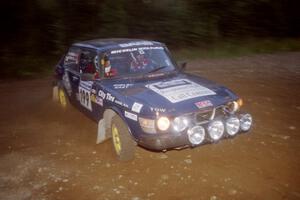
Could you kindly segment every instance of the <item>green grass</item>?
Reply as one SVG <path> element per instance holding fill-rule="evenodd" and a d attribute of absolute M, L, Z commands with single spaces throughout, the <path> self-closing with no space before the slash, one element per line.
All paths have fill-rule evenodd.
<path fill-rule="evenodd" d="M 174 55 L 177 60 L 185 59 L 208 58 L 229 58 L 250 55 L 257 54 L 274 53 L 281 52 L 300 51 L 300 39 L 296 40 L 296 39 L 264 39 L 265 40 L 259 39 L 250 39 L 236 42 L 236 41 L 219 42 L 211 45 L 207 45 L 207 47 L 195 48 L 186 48 L 172 51 Z"/>
<path fill-rule="evenodd" d="M 1 63 L 2 67 L 0 70 L 1 75 L 0 79 L 28 79 L 37 78 L 43 76 L 47 76 L 53 73 L 54 68 L 55 64 L 59 61 L 54 61 L 53 57 L 49 59 L 31 56 L 17 57 L 7 56 L 1 58 Z"/>

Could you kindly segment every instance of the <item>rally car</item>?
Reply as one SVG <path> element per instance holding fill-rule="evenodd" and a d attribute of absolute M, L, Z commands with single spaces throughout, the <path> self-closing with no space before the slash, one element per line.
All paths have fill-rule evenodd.
<path fill-rule="evenodd" d="M 252 116 L 248 113 L 240 111 L 243 102 L 240 98 L 227 88 L 201 77 L 184 72 L 185 64 L 178 65 L 172 58 L 168 48 L 160 42 L 135 39 L 96 39 L 73 44 L 62 58 L 55 68 L 55 84 L 53 90 L 53 96 L 65 110 L 72 104 L 98 123 L 97 143 L 101 143 L 107 139 L 112 138 L 113 147 L 119 160 L 128 160 L 134 158 L 135 149 L 137 145 L 153 151 L 166 151 L 172 149 L 180 149 L 188 147 L 193 147 L 209 143 L 214 143 L 225 138 L 232 138 L 238 134 L 249 131 L 252 125 Z"/>

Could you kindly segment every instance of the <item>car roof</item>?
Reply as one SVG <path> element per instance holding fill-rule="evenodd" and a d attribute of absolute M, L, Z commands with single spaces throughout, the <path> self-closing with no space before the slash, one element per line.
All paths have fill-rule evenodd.
<path fill-rule="evenodd" d="M 159 42 L 155 41 L 145 40 L 139 39 L 119 38 L 107 38 L 105 39 L 96 39 L 78 42 L 73 44 L 72 46 L 84 47 L 91 48 L 99 50 L 122 48 L 137 47 L 139 46 L 156 45 L 162 46 L 163 44 Z"/>

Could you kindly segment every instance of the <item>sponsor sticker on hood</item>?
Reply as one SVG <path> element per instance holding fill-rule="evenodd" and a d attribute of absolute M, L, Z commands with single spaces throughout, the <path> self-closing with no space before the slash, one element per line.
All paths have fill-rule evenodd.
<path fill-rule="evenodd" d="M 213 95 L 217 94 L 215 92 L 209 89 L 191 81 L 187 79 L 176 79 L 178 80 L 164 81 L 158 82 L 151 84 L 147 85 L 148 88 L 162 96 L 167 99 L 172 103 L 176 103 L 190 99 L 204 96 Z"/>
<path fill-rule="evenodd" d="M 213 106 L 213 105 L 210 100 L 203 100 L 205 101 L 196 102 L 195 104 L 199 109 L 207 107 Z"/>
<path fill-rule="evenodd" d="M 137 112 L 135 113 L 140 113 L 141 109 L 143 106 L 144 105 L 136 102 L 135 102 L 132 107 L 132 111 Z"/>

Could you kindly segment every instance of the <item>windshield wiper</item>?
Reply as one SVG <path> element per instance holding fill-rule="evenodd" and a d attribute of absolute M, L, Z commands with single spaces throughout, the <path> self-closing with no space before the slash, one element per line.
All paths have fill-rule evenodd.
<path fill-rule="evenodd" d="M 152 73 L 158 71 L 167 67 L 169 66 L 161 66 L 159 67 L 154 69 L 149 71 L 149 72 L 146 73 Z"/>

